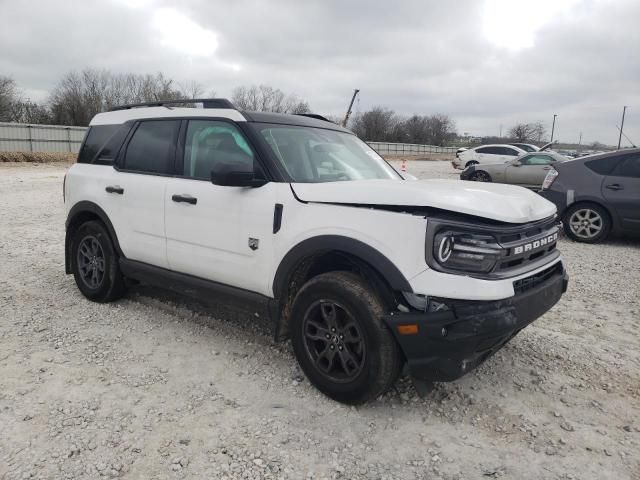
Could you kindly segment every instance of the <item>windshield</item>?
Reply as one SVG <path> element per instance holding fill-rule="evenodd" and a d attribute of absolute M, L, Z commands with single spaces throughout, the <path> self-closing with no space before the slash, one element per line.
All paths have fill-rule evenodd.
<path fill-rule="evenodd" d="M 401 179 L 398 173 L 368 145 L 352 134 L 319 128 L 269 124 L 253 124 L 267 143 L 283 167 L 294 182 L 309 183 L 373 179 Z"/>

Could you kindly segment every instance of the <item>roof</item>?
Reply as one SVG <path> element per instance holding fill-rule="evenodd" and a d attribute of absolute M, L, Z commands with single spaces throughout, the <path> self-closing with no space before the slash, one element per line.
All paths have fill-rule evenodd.
<path fill-rule="evenodd" d="M 609 157 L 612 156 L 632 154 L 640 154 L 640 148 L 625 148 L 623 149 L 610 151 L 581 156 L 576 158 L 570 159 L 568 160 L 573 164 L 581 163 L 584 161 L 588 161 L 596 159 Z"/>
<path fill-rule="evenodd" d="M 520 150 L 524 152 L 524 150 L 519 147 L 515 146 L 512 144 L 485 144 L 474 147 L 473 150 L 477 150 L 478 148 L 491 147 L 504 147 L 513 148 L 517 150 Z"/>
<path fill-rule="evenodd" d="M 194 117 L 205 118 L 209 117 L 226 118 L 238 122 L 246 121 L 320 128 L 336 130 L 348 133 L 352 132 L 336 124 L 307 116 L 264 112 L 247 112 L 229 108 L 187 108 L 181 107 L 177 108 L 164 106 L 143 107 L 122 109 L 96 114 L 89 125 L 106 125 L 121 124 L 131 120 L 179 117 Z"/>

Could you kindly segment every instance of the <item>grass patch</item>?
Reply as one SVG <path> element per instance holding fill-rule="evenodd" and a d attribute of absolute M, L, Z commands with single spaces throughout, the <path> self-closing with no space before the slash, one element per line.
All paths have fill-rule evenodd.
<path fill-rule="evenodd" d="M 0 163 L 70 163 L 74 163 L 77 157 L 77 153 L 59 152 L 0 152 Z"/>

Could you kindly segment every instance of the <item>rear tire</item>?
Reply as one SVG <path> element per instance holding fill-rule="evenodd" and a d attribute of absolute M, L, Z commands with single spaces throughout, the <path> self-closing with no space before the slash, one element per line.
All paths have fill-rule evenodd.
<path fill-rule="evenodd" d="M 389 389 L 398 378 L 402 365 L 402 356 L 398 345 L 382 319 L 385 310 L 382 300 L 362 278 L 350 272 L 337 271 L 321 274 L 308 281 L 295 297 L 291 313 L 292 343 L 297 360 L 310 382 L 326 395 L 337 401 L 349 404 L 360 404 L 377 397 Z"/>
<path fill-rule="evenodd" d="M 606 239 L 611 230 L 611 221 L 608 212 L 602 207 L 594 203 L 578 203 L 570 206 L 566 211 L 563 217 L 563 225 L 565 233 L 572 240 L 585 243 L 597 243 Z"/>
<path fill-rule="evenodd" d="M 472 160 L 470 161 L 465 164 L 465 168 L 469 167 L 470 166 L 479 164 L 479 162 L 474 160 Z"/>
<path fill-rule="evenodd" d="M 82 294 L 90 300 L 101 303 L 110 302 L 122 297 L 126 291 L 124 279 L 119 267 L 119 259 L 109 235 L 103 224 L 97 221 L 90 221 L 81 225 L 76 232 L 72 240 L 71 253 L 72 271 L 77 285 Z"/>
<path fill-rule="evenodd" d="M 474 181 L 483 182 L 492 182 L 492 179 L 489 173 L 485 171 L 481 170 L 477 170 L 470 176 L 470 180 Z"/>

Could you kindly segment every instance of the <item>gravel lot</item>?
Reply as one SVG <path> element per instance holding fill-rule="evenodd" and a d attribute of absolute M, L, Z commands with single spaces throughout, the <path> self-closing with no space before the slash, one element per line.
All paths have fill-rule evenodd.
<path fill-rule="evenodd" d="M 64 166 L 1 164 L 0 179 L 0 478 L 220 478 L 471 479 L 490 478 L 545 479 L 640 479 L 640 241 L 616 240 L 597 246 L 559 242 L 571 275 L 570 289 L 561 302 L 476 371 L 455 383 L 439 384 L 431 395 L 422 400 L 405 377 L 393 392 L 358 409 L 337 404 L 320 395 L 299 372 L 289 344 L 274 344 L 266 321 L 141 286 L 131 291 L 126 299 L 105 306 L 88 302 L 80 295 L 71 276 L 64 275 L 62 181 Z M 449 163 L 441 162 L 409 162 L 408 171 L 420 177 L 456 177 Z"/>

